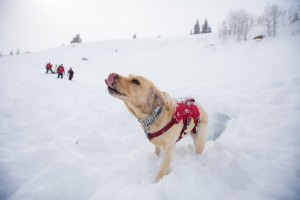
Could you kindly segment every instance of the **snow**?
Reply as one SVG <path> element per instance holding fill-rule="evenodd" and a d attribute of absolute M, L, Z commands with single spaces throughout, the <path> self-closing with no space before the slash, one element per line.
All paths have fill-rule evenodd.
<path fill-rule="evenodd" d="M 20 200 L 87 199 L 93 200 L 104 199 L 236 199 L 288 199 L 295 200 L 300 198 L 300 131 L 300 70 L 299 66 L 300 34 L 284 35 L 274 38 L 266 38 L 260 41 L 224 42 L 210 35 L 165 38 L 103 41 L 64 46 L 33 54 L 4 57 L 0 57 L 0 199 Z M 208 138 L 204 152 L 200 157 L 195 155 L 191 139 L 187 137 L 181 140 L 177 145 L 170 173 L 157 184 L 152 183 L 163 159 L 154 155 L 154 147 L 146 138 L 138 122 L 128 112 L 123 103 L 109 95 L 104 81 L 111 72 L 123 74 L 139 74 L 149 78 L 161 89 L 175 97 L 192 96 L 202 104 L 209 114 Z M 50 61 L 55 64 L 63 63 L 67 70 L 71 66 L 75 72 L 74 81 L 59 79 L 53 74 L 45 74 L 45 64 Z"/>

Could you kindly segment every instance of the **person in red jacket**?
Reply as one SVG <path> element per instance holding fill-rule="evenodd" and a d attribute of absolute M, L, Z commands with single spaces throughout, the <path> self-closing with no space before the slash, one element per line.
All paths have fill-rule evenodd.
<path fill-rule="evenodd" d="M 59 77 L 63 78 L 63 74 L 65 74 L 65 71 L 63 65 L 61 64 L 58 68 L 57 70 L 58 76 L 57 78 L 59 78 Z"/>
<path fill-rule="evenodd" d="M 51 66 L 50 61 L 46 66 L 46 73 L 47 75 L 48 71 L 51 71 L 53 74 L 54 72 L 52 69 L 52 64 Z"/>

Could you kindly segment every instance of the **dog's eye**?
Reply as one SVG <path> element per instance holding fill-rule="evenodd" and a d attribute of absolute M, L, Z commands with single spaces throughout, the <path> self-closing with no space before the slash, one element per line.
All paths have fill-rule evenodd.
<path fill-rule="evenodd" d="M 134 79 L 131 81 L 133 84 L 140 85 L 140 82 L 138 80 Z"/>

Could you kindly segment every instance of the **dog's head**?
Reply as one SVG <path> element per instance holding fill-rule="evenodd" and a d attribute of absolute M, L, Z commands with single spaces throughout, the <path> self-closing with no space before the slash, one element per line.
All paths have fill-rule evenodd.
<path fill-rule="evenodd" d="M 113 73 L 108 76 L 108 77 L 105 81 L 106 85 L 108 86 L 108 90 L 111 95 L 123 101 L 131 113 L 137 118 L 142 119 L 150 115 L 156 107 L 163 107 L 167 110 L 169 110 L 172 103 L 172 101 L 168 94 L 159 90 L 151 81 L 141 76 L 128 75 L 130 76 L 126 77 Z"/>

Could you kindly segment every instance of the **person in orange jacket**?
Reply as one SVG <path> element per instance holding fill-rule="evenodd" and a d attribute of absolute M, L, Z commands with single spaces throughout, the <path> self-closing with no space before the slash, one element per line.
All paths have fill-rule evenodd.
<path fill-rule="evenodd" d="M 65 74 L 65 71 L 63 65 L 61 64 L 58 68 L 57 70 L 58 76 L 57 78 L 60 78 L 58 77 L 63 78 L 63 74 Z"/>

